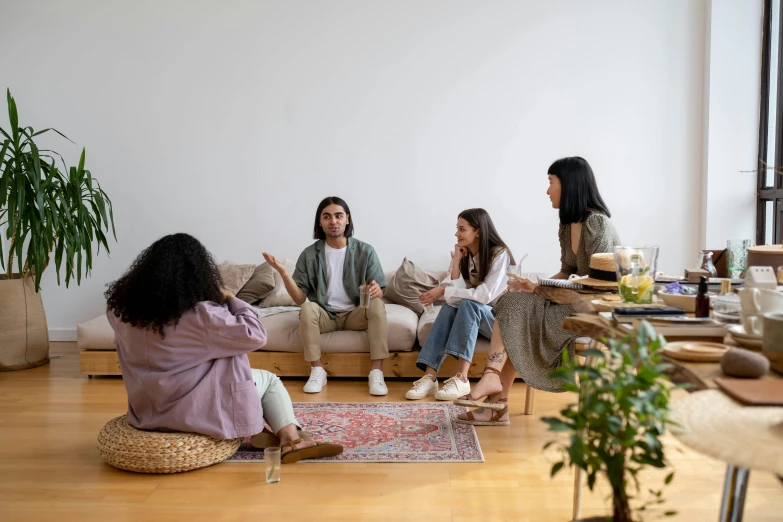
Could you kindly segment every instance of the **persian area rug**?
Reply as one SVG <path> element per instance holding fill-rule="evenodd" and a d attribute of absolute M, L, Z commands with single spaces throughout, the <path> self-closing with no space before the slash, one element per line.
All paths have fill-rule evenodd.
<path fill-rule="evenodd" d="M 485 462 L 474 426 L 456 423 L 453 418 L 467 409 L 448 403 L 434 403 L 392 402 L 388 403 L 293 403 L 294 411 L 304 430 L 311 432 L 315 441 L 343 444 L 344 452 L 339 456 L 305 462 L 383 462 L 388 463 L 413 462 Z M 263 462 L 263 450 L 253 448 L 246 441 L 227 462 Z"/>

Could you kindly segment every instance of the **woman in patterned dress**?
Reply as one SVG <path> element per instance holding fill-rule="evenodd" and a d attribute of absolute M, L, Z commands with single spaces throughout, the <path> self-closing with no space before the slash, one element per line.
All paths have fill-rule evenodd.
<path fill-rule="evenodd" d="M 507 398 L 517 372 L 529 386 L 545 391 L 563 392 L 563 382 L 550 378 L 550 373 L 561 364 L 563 349 L 568 350 L 569 356 L 574 358 L 574 341 L 577 336 L 563 330 L 561 325 L 565 317 L 575 312 L 570 305 L 554 303 L 534 294 L 535 284 L 526 279 L 513 279 L 508 282 L 509 292 L 500 299 L 493 310 L 495 321 L 484 374 L 471 393 L 456 400 L 457 404 L 483 407 L 458 417 L 459 422 L 483 425 L 508 425 Z M 610 220 L 610 213 L 599 192 L 593 172 L 587 161 L 579 157 L 569 157 L 555 161 L 548 170 L 549 187 L 547 191 L 553 208 L 559 209 L 560 225 L 561 269 L 553 278 L 566 279 L 573 274 L 587 275 L 591 254 L 612 252 L 620 243 L 619 237 Z M 485 396 L 487 401 L 478 403 Z"/>

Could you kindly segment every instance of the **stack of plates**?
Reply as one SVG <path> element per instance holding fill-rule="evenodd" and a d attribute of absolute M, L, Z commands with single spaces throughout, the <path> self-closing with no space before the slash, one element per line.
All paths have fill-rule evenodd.
<path fill-rule="evenodd" d="M 739 325 L 728 325 L 728 331 L 731 336 L 739 345 L 752 350 L 762 350 L 762 336 L 753 334 L 746 332 L 743 325 L 739 324 Z"/>

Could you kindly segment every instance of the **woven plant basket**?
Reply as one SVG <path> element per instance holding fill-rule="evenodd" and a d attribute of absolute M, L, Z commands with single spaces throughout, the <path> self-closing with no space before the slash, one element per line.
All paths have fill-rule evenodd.
<path fill-rule="evenodd" d="M 49 363 L 49 341 L 46 317 L 40 293 L 35 292 L 33 279 L 29 277 L 8 279 L 4 273 L 0 278 L 0 371 L 9 371 L 33 368 Z"/>
<path fill-rule="evenodd" d="M 206 467 L 223 461 L 233 455 L 240 446 L 242 439 L 218 440 L 208 436 L 192 433 L 144 431 L 133 427 L 126 421 L 128 416 L 124 415 L 111 420 L 103 427 L 98 435 L 98 450 L 104 461 L 115 468 L 142 473 L 178 473 Z"/>

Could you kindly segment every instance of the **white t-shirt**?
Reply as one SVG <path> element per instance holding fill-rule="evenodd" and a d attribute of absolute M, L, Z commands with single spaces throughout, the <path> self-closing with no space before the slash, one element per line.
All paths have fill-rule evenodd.
<path fill-rule="evenodd" d="M 353 310 L 355 306 L 347 294 L 343 283 L 344 263 L 347 250 L 347 246 L 341 249 L 334 249 L 325 244 L 325 255 L 327 263 L 327 305 L 332 312 L 344 312 Z"/>

